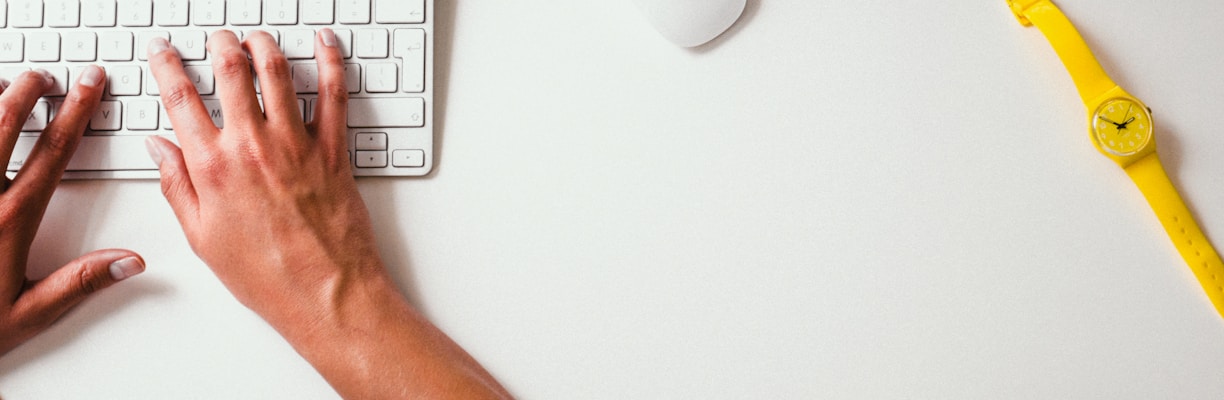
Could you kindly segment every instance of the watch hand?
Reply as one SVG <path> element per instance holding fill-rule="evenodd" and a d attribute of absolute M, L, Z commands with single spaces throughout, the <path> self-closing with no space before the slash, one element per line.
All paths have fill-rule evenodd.
<path fill-rule="evenodd" d="M 1118 126 L 1122 125 L 1107 118 L 1103 116 L 1099 116 L 1097 117 L 1116 126 Z"/>

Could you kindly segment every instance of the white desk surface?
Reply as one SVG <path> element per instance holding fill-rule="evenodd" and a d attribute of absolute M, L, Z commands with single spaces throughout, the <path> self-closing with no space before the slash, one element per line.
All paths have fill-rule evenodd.
<path fill-rule="evenodd" d="M 944 2 L 751 0 L 747 13 L 729 35 L 695 52 L 674 47 L 656 34 L 630 1 L 438 1 L 438 162 L 434 175 L 421 179 L 362 179 L 359 184 L 374 217 L 382 256 L 412 300 L 516 394 L 526 399 L 761 398 L 937 398 L 1216 399 L 1224 392 L 1224 326 L 1129 178 L 1089 144 L 1083 107 L 1062 65 L 1040 32 L 1017 24 L 1002 0 Z M 34 262 L 44 271 L 95 248 L 128 247 L 144 254 L 149 272 L 95 296 L 49 331 L 0 360 L 0 394 L 9 399 L 333 399 L 336 393 L 261 320 L 235 302 L 191 251 L 153 181 L 67 182 L 55 198 L 34 249 Z M 1155 109 L 1161 156 L 1201 224 L 1224 246 L 1224 77 L 1222 1 L 1062 0 L 1061 4 L 1116 80 Z"/>

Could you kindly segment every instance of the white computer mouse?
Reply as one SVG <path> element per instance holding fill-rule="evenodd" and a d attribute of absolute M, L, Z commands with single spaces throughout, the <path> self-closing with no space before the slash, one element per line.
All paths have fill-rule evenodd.
<path fill-rule="evenodd" d="M 717 37 L 733 25 L 743 12 L 747 0 L 635 0 L 638 6 L 658 32 L 675 44 L 682 47 L 694 47 L 708 42 Z"/>

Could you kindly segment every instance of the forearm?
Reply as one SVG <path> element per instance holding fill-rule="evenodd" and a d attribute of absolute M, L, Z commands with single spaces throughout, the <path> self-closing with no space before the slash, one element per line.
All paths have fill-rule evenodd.
<path fill-rule="evenodd" d="M 317 313 L 314 318 L 298 318 L 294 321 L 271 321 L 302 356 L 307 359 L 345 399 L 363 399 L 454 398 L 488 399 L 512 397 L 477 362 L 415 310 L 385 277 L 375 277 L 349 283 L 345 288 L 333 292 L 337 297 L 327 301 L 326 312 Z"/>

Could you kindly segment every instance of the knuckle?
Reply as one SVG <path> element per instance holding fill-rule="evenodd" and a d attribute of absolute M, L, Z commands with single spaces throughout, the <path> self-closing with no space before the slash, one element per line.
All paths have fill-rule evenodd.
<path fill-rule="evenodd" d="M 161 173 L 162 174 L 161 185 L 161 191 L 164 197 L 171 200 L 179 198 L 185 189 L 184 181 L 182 182 L 183 177 L 175 170 L 163 169 Z"/>
<path fill-rule="evenodd" d="M 8 129 L 12 129 L 12 127 L 19 127 L 23 125 L 26 117 L 19 115 L 19 113 L 15 112 L 14 108 L 7 104 L 0 103 L 0 127 L 4 127 Z"/>
<path fill-rule="evenodd" d="M 214 55 L 214 69 L 217 76 L 240 76 L 249 72 L 249 64 L 246 57 L 242 52 L 234 50 L 227 50 Z"/>
<path fill-rule="evenodd" d="M 287 59 L 281 54 L 271 54 L 261 58 L 259 65 L 260 71 L 266 76 L 271 79 L 288 79 L 290 75 L 290 66 Z"/>
<path fill-rule="evenodd" d="M 166 108 L 169 110 L 181 110 L 186 109 L 191 102 L 198 98 L 198 94 L 195 86 L 185 81 L 178 80 L 161 88 L 162 92 L 162 98 Z"/>
<path fill-rule="evenodd" d="M 51 153 L 60 156 L 73 152 L 78 142 L 78 135 L 74 134 L 70 131 L 63 128 L 51 128 L 46 131 L 41 140 L 44 148 Z"/>
<path fill-rule="evenodd" d="M 329 98 L 331 102 L 335 103 L 346 104 L 349 100 L 349 91 L 342 79 L 338 81 L 334 80 L 321 84 L 319 88 L 320 94 Z"/>
<path fill-rule="evenodd" d="M 97 278 L 97 274 L 92 273 L 91 269 L 82 267 L 77 270 L 75 274 L 75 288 L 70 288 L 81 294 L 87 294 L 97 292 L 105 286 L 101 280 Z"/>
<path fill-rule="evenodd" d="M 19 226 L 26 211 L 20 204 L 14 204 L 14 202 L 6 202 L 0 205 L 0 230 L 7 232 L 12 230 Z"/>
<path fill-rule="evenodd" d="M 193 179 L 205 181 L 203 183 L 212 187 L 219 187 L 229 180 L 227 162 L 222 158 L 217 156 L 216 153 L 201 154 L 199 159 L 191 168 L 191 172 Z M 176 190 L 186 190 L 186 188 L 167 188 L 163 187 L 163 189 Z M 186 182 L 179 182 L 184 184 Z"/>

